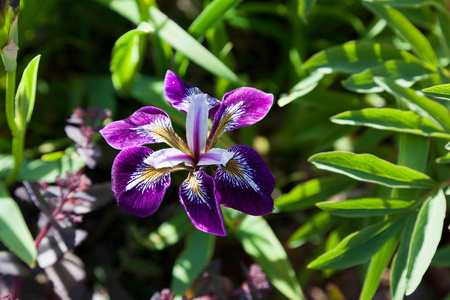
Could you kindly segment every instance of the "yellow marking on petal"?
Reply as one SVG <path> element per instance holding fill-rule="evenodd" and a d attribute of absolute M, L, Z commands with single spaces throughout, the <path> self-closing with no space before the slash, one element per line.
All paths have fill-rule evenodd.
<path fill-rule="evenodd" d="M 171 168 L 163 168 L 155 169 L 154 167 L 145 167 L 140 168 L 130 176 L 130 181 L 127 183 L 126 190 L 129 190 L 144 183 L 144 188 L 138 188 L 141 190 L 145 189 L 147 186 L 152 184 L 162 177 L 168 173 L 172 171 Z"/>
<path fill-rule="evenodd" d="M 243 106 L 243 102 L 241 101 L 229 107 L 228 107 L 223 111 L 222 116 L 210 142 L 208 146 L 207 151 L 209 151 L 218 141 L 220 137 L 226 130 L 234 120 L 236 117 L 242 115 L 243 112 L 239 112 Z"/>
<path fill-rule="evenodd" d="M 183 152 L 189 155 L 191 155 L 190 151 L 188 147 L 184 141 L 178 136 L 172 127 L 165 127 L 148 125 L 141 127 L 144 129 L 159 137 L 160 138 L 171 147 L 178 149 Z"/>

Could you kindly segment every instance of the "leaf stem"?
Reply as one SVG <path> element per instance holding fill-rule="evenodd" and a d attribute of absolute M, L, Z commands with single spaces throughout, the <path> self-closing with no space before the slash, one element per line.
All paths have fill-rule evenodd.
<path fill-rule="evenodd" d="M 12 72 L 6 72 L 6 101 L 5 105 L 6 111 L 6 116 L 8 125 L 12 133 L 16 132 L 17 128 L 15 121 L 15 109 L 14 105 L 15 91 L 15 82 L 16 72 L 14 71 Z"/>

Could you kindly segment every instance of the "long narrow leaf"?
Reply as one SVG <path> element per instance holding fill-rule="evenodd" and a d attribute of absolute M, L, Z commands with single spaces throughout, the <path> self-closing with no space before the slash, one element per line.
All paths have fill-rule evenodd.
<path fill-rule="evenodd" d="M 398 213 L 404 211 L 413 205 L 416 201 L 412 200 L 390 199 L 375 198 L 365 198 L 361 199 L 355 199 L 338 202 L 327 202 L 317 203 L 317 206 L 321 209 L 335 215 L 347 217 L 359 217 L 380 216 Z"/>
<path fill-rule="evenodd" d="M 441 99 L 450 101 L 450 84 L 442 84 L 444 85 L 431 86 L 433 87 L 426 88 L 421 91 L 424 92 L 424 93 L 435 97 Z"/>
<path fill-rule="evenodd" d="M 348 152 L 335 151 L 331 152 L 319 153 L 309 158 L 309 161 L 319 168 L 343 174 L 358 180 L 372 182 L 392 187 L 405 188 L 409 187 L 424 188 L 429 188 L 434 186 L 435 182 L 427 175 L 405 167 L 395 165 L 370 154 L 356 154 Z"/>
<path fill-rule="evenodd" d="M 295 276 L 295 273 L 289 261 L 286 253 L 280 242 L 266 221 L 261 217 L 257 217 L 247 216 L 241 224 L 236 234 L 244 249 L 263 269 L 266 273 L 274 287 L 276 288 L 289 299 L 296 299 L 300 300 L 304 298 L 301 288 Z"/>
<path fill-rule="evenodd" d="M 155 31 L 158 36 L 184 55 L 197 64 L 217 76 L 226 78 L 232 82 L 237 84 L 241 83 L 239 78 L 223 63 L 202 45 L 194 38 L 163 13 L 154 7 L 150 7 L 150 14 L 152 22 L 155 28 Z"/>

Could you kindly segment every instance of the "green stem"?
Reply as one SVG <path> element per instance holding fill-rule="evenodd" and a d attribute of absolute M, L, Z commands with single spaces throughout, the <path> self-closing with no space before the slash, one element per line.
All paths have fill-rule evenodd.
<path fill-rule="evenodd" d="M 12 147 L 12 154 L 14 158 L 14 167 L 8 178 L 7 183 L 9 185 L 15 182 L 16 179 L 23 159 L 23 155 L 25 142 L 25 131 L 21 131 L 16 133 L 18 134 L 13 136 Z"/>
<path fill-rule="evenodd" d="M 17 131 L 17 127 L 15 121 L 15 105 L 14 107 L 15 100 L 14 102 L 15 96 L 15 82 L 16 72 L 14 71 L 12 72 L 6 72 L 6 101 L 5 105 L 6 109 L 6 116 L 8 125 L 11 131 L 12 135 Z"/>

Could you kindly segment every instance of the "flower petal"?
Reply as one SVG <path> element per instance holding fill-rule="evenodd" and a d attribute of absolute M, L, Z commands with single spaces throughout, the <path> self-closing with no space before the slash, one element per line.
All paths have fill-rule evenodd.
<path fill-rule="evenodd" d="M 242 87 L 225 94 L 222 102 L 214 118 L 209 140 L 210 140 L 209 147 L 212 148 L 217 142 L 222 133 L 233 130 L 237 128 L 248 126 L 254 124 L 264 118 L 270 109 L 273 103 L 273 95 L 261 91 L 254 88 Z"/>
<path fill-rule="evenodd" d="M 109 145 L 117 149 L 124 149 L 128 147 L 138 146 L 146 144 L 157 143 L 164 142 L 173 147 L 179 149 L 184 152 L 189 150 L 188 149 L 184 142 L 174 131 L 169 117 L 163 110 L 153 107 L 143 107 L 126 119 L 112 122 L 99 131 L 103 136 Z"/>
<path fill-rule="evenodd" d="M 228 148 L 228 151 L 234 154 L 225 167 L 220 165 L 217 170 L 215 176 L 216 197 L 221 205 L 235 209 L 250 215 L 260 216 L 270 213 L 274 207 L 274 203 L 271 194 L 275 185 L 275 179 L 262 158 L 257 152 L 248 146 L 239 145 Z"/>
<path fill-rule="evenodd" d="M 226 235 L 223 221 L 223 217 L 221 209 L 214 196 L 214 179 L 208 175 L 203 171 L 196 171 L 198 172 L 191 173 L 188 178 L 184 181 L 180 187 L 179 193 L 180 201 L 194 226 L 199 230 L 213 234 L 222 236 Z"/>
<path fill-rule="evenodd" d="M 190 97 L 191 101 L 189 107 L 186 120 L 186 134 L 188 146 L 190 150 L 194 157 L 198 158 L 200 154 L 205 152 L 206 143 L 208 127 L 208 107 L 205 94 L 198 94 Z"/>
<path fill-rule="evenodd" d="M 155 168 L 165 168 L 169 167 L 170 168 L 179 165 L 183 163 L 187 166 L 193 167 L 195 162 L 193 158 L 189 155 L 177 149 L 171 148 L 165 148 L 167 149 L 162 149 L 154 152 L 148 157 L 143 161 L 147 164 Z"/>
<path fill-rule="evenodd" d="M 216 148 L 214 148 L 207 152 L 208 153 L 201 154 L 196 165 L 199 166 L 220 165 L 221 165 L 225 166 L 231 158 L 232 158 L 234 154 L 224 149 Z"/>
<path fill-rule="evenodd" d="M 192 87 L 180 78 L 172 71 L 168 70 L 165 77 L 164 84 L 164 90 L 165 96 L 168 101 L 174 108 L 183 113 L 187 114 L 189 108 L 190 100 L 190 96 L 198 94 L 203 94 L 199 88 Z M 209 118 L 213 118 L 220 104 L 220 102 L 215 98 L 207 95 L 207 99 L 209 111 Z"/>
<path fill-rule="evenodd" d="M 157 210 L 161 203 L 165 192 L 170 183 L 170 168 L 155 169 L 144 162 L 154 152 L 148 148 L 141 146 L 133 147 L 127 148 L 120 152 L 115 159 L 112 168 L 112 189 L 119 206 L 129 212 L 138 216 L 143 217 L 151 215 Z"/>

